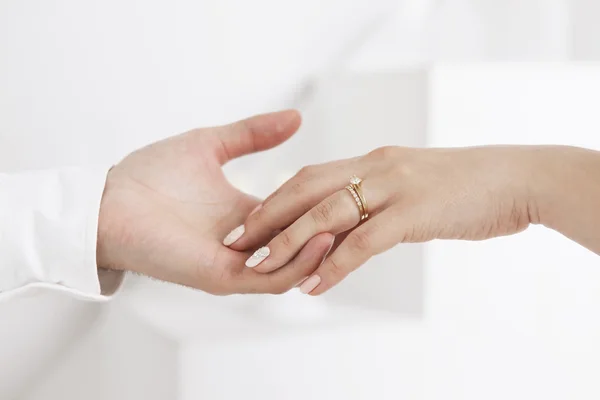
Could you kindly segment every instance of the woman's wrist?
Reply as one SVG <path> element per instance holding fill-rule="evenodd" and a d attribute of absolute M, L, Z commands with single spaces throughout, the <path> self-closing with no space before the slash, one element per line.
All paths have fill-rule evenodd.
<path fill-rule="evenodd" d="M 594 239 L 589 237 L 594 231 L 585 229 L 589 225 L 594 225 L 600 213 L 600 153 L 592 150 L 568 146 L 540 146 L 534 148 L 530 166 L 531 175 L 532 203 L 538 211 L 539 223 L 547 227 L 555 230 L 590 248 L 589 241 Z"/>
<path fill-rule="evenodd" d="M 552 166 L 551 161 L 552 157 L 551 153 L 555 150 L 553 146 L 524 146 L 519 148 L 520 153 L 522 154 L 518 168 L 520 172 L 523 186 L 525 189 L 528 219 L 531 224 L 536 224 L 546 225 L 551 214 L 550 209 L 552 188 L 553 184 L 550 179 Z"/>
<path fill-rule="evenodd" d="M 531 219 L 531 223 L 543 225 L 552 229 L 561 207 L 559 205 L 565 201 L 562 197 L 562 193 L 565 189 L 566 182 L 560 168 L 568 163 L 574 149 L 567 146 L 530 146 L 524 170 L 527 174 L 529 193 L 529 207 Z"/>

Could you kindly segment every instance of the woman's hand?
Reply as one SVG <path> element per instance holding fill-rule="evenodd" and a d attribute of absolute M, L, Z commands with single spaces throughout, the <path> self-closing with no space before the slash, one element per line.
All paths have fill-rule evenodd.
<path fill-rule="evenodd" d="M 271 272 L 285 265 L 316 235 L 327 232 L 337 235 L 336 243 L 323 264 L 301 287 L 302 292 L 318 295 L 329 289 L 372 257 L 400 243 L 423 242 L 435 239 L 453 239 L 480 240 L 519 232 L 527 228 L 530 223 L 539 223 L 536 199 L 543 181 L 535 176 L 542 148 L 525 146 L 503 147 L 488 147 L 447 149 L 420 149 L 396 147 L 380 148 L 362 157 L 306 167 L 265 200 L 261 208 L 248 218 L 244 226 L 228 237 L 226 244 L 239 251 L 255 248 L 268 240 L 272 232 L 281 229 L 280 233 L 248 260 L 246 265 L 261 273 Z M 369 218 L 361 223 L 359 208 L 352 195 L 345 187 L 353 174 L 362 179 L 361 187 L 369 210 Z"/>

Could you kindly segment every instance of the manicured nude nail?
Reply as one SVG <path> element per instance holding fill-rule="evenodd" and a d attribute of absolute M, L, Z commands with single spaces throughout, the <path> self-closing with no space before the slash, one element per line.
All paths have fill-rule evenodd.
<path fill-rule="evenodd" d="M 244 225 L 240 225 L 234 229 L 227 235 L 223 241 L 224 246 L 229 246 L 236 242 L 245 232 L 245 227 Z"/>
<path fill-rule="evenodd" d="M 253 268 L 260 264 L 262 261 L 268 257 L 270 253 L 270 249 L 267 247 L 262 247 L 256 251 L 246 262 L 245 265 L 250 268 Z"/>
<path fill-rule="evenodd" d="M 321 277 L 318 275 L 313 275 L 305 281 L 304 281 L 300 287 L 300 291 L 304 294 L 307 294 L 311 292 L 319 285 L 321 281 Z"/>

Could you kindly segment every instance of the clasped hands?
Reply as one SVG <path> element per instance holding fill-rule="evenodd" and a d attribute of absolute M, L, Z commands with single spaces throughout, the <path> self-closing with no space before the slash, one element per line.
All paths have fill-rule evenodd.
<path fill-rule="evenodd" d="M 296 111 L 284 111 L 254 117 L 225 126 L 194 130 L 150 145 L 131 154 L 109 171 L 100 209 L 97 252 L 97 262 L 100 267 L 132 271 L 220 295 L 236 293 L 283 293 L 300 284 L 301 291 L 315 295 L 325 292 L 373 256 L 399 243 L 428 241 L 436 238 L 477 240 L 514 233 L 526 228 L 535 216 L 535 205 L 530 200 L 530 187 L 514 177 L 523 172 L 526 151 L 507 147 L 456 149 L 415 149 L 399 147 L 380 148 L 366 155 L 304 168 L 263 202 L 236 189 L 225 178 L 221 168 L 228 161 L 247 154 L 266 150 L 282 143 L 298 130 L 302 119 Z M 361 211 L 350 190 L 344 190 L 352 175 L 360 176 L 362 191 L 370 210 L 370 218 L 360 222 Z"/>

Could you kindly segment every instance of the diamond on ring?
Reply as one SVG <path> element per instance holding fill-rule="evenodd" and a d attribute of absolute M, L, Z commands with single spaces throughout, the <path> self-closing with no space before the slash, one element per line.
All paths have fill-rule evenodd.
<path fill-rule="evenodd" d="M 353 175 L 350 179 L 350 183 L 356 185 L 358 185 L 363 181 L 355 175 Z"/>
<path fill-rule="evenodd" d="M 350 179 L 350 186 L 346 187 L 355 199 L 361 215 L 361 221 L 367 219 L 369 215 L 369 211 L 365 197 L 363 193 L 362 186 L 361 188 L 362 179 L 356 176 L 357 175 L 352 175 Z"/>

